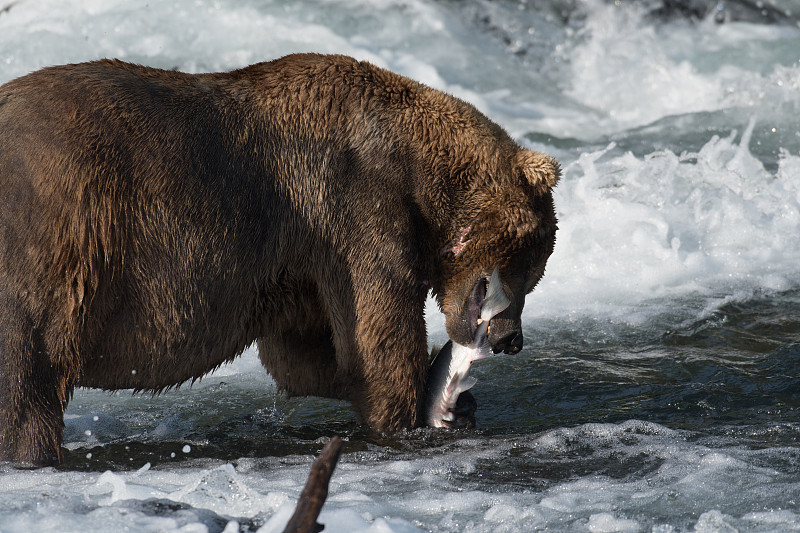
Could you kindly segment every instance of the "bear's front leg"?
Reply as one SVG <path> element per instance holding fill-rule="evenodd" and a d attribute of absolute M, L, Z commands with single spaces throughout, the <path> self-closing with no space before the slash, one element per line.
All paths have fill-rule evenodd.
<path fill-rule="evenodd" d="M 37 332 L 29 320 L 24 320 L 14 303 L 9 303 L 7 298 L 0 298 L 0 355 L 0 461 L 9 461 L 20 467 L 55 465 L 60 459 L 60 446 L 63 434 L 63 411 L 66 404 L 67 389 L 64 380 L 60 379 Z"/>
<path fill-rule="evenodd" d="M 348 385 L 347 398 L 351 401 L 358 417 L 376 430 L 390 432 L 417 427 L 423 424 L 422 409 L 428 365 L 427 339 L 424 315 L 424 304 L 426 293 L 423 287 L 415 288 L 412 283 L 404 286 L 391 282 L 375 283 L 376 277 L 372 277 L 367 285 L 337 292 L 335 309 L 348 309 L 347 315 L 353 319 L 352 327 L 348 327 L 348 320 L 332 320 L 340 380 Z M 352 295 L 352 299 L 341 297 L 348 294 Z"/>

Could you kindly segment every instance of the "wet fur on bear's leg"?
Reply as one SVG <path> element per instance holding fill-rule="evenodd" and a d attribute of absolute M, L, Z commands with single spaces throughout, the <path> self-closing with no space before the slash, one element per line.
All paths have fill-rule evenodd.
<path fill-rule="evenodd" d="M 373 428 L 389 431 L 417 427 L 423 424 L 422 411 L 424 388 L 428 367 L 427 339 L 423 308 L 425 293 L 408 290 L 402 296 L 397 294 L 400 288 L 387 284 L 390 289 L 386 295 L 364 296 L 369 305 L 361 303 L 356 338 L 360 340 L 358 354 L 361 359 L 358 366 L 364 374 L 366 400 L 361 406 L 365 418 Z"/>
<path fill-rule="evenodd" d="M 58 463 L 61 459 L 60 448 L 64 426 L 63 415 L 69 391 L 65 380 L 51 360 L 40 333 L 24 315 L 17 302 L 5 296 L 0 296 L 0 461 L 9 461 L 19 467 L 44 466 Z"/>
<path fill-rule="evenodd" d="M 336 380 L 337 369 L 335 351 L 330 339 L 330 331 L 324 328 L 313 334 L 307 331 L 285 330 L 281 334 L 260 338 L 257 343 L 260 361 L 277 384 L 278 390 L 292 396 L 320 396 L 335 399 L 345 399 L 344 392 Z"/>
<path fill-rule="evenodd" d="M 378 430 L 391 431 L 419 425 L 419 414 L 423 387 L 427 370 L 427 341 L 423 311 L 426 292 L 422 286 L 416 292 L 398 286 L 390 280 L 379 281 L 379 273 L 365 274 L 359 279 L 369 279 L 370 283 L 354 287 L 347 272 L 324 274 L 329 281 L 318 289 L 307 288 L 303 302 L 313 302 L 290 307 L 286 313 L 272 316 L 270 322 L 274 332 L 258 340 L 259 358 L 280 389 L 291 396 L 313 395 L 350 401 L 359 420 Z M 294 295 L 286 300 L 297 301 Z"/>

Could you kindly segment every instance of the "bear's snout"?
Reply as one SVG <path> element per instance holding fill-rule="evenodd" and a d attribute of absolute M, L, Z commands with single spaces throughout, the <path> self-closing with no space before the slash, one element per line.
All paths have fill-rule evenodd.
<path fill-rule="evenodd" d="M 490 339 L 492 350 L 495 353 L 503 352 L 507 354 L 515 354 L 522 350 L 524 339 L 523 334 L 521 330 L 513 330 L 506 333 L 500 338 L 493 343 L 490 335 Z"/>

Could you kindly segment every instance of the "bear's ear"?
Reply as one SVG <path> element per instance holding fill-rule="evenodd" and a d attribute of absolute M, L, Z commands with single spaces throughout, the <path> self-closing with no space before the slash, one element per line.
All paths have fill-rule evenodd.
<path fill-rule="evenodd" d="M 515 173 L 526 182 L 535 189 L 538 194 L 544 194 L 550 191 L 559 181 L 561 172 L 559 163 L 551 156 L 525 149 L 521 149 L 517 153 L 514 158 L 513 164 Z"/>

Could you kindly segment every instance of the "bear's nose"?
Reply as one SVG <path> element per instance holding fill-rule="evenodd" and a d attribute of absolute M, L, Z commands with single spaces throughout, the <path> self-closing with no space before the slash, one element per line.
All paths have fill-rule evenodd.
<path fill-rule="evenodd" d="M 522 348 L 524 339 L 521 331 L 511 331 L 499 340 L 492 348 L 493 352 L 496 353 L 502 351 L 507 354 L 517 354 Z"/>

